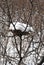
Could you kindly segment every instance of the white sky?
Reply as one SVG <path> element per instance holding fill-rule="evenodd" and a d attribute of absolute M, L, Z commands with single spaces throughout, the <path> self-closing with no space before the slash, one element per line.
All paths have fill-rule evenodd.
<path fill-rule="evenodd" d="M 23 32 L 25 29 L 27 25 L 27 24 L 22 23 L 20 22 L 16 22 L 18 23 L 15 22 L 12 23 L 15 25 L 15 27 L 17 30 L 21 30 Z M 34 32 L 34 30 L 29 24 L 26 30 L 27 32 L 30 31 Z M 14 30 L 14 28 L 12 24 L 11 22 L 10 26 L 9 30 L 10 29 Z M 16 26 L 15 24 L 16 23 Z"/>

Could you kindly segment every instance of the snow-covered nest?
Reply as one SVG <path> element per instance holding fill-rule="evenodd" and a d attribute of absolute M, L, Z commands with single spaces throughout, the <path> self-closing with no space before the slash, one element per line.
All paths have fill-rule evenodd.
<path fill-rule="evenodd" d="M 27 26 L 27 25 L 28 24 L 26 24 L 19 22 L 15 23 L 17 22 L 13 22 L 13 23 L 14 24 L 11 23 L 9 28 L 10 30 L 14 30 L 17 29 L 15 30 L 19 30 L 23 32 L 25 29 L 25 27 L 26 29 L 26 33 L 27 32 L 31 32 L 30 31 L 34 32 L 34 29 L 29 25 Z M 13 24 L 15 25 L 15 29 L 14 28 Z M 28 27 L 26 28 L 26 27 L 26 26 Z"/>

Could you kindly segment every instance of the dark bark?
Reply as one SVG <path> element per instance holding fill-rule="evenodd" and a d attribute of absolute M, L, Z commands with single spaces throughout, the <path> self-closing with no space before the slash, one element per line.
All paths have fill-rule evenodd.
<path fill-rule="evenodd" d="M 22 60 L 22 57 L 20 57 L 20 59 L 18 63 L 18 65 L 20 65 Z"/>
<path fill-rule="evenodd" d="M 22 30 L 18 30 L 14 29 L 16 30 L 10 30 L 14 35 L 15 36 L 16 35 L 20 37 L 20 36 L 24 35 L 28 35 L 30 33 L 25 31 L 25 32 L 20 31 Z"/>
<path fill-rule="evenodd" d="M 44 64 L 44 57 L 43 57 L 39 64 L 37 65 L 42 65 L 43 62 Z"/>
<path fill-rule="evenodd" d="M 22 50 L 22 36 L 20 34 L 19 38 L 20 36 L 20 52 L 19 56 L 20 60 L 19 59 L 18 65 L 20 65 L 22 60 L 21 52 Z"/>

